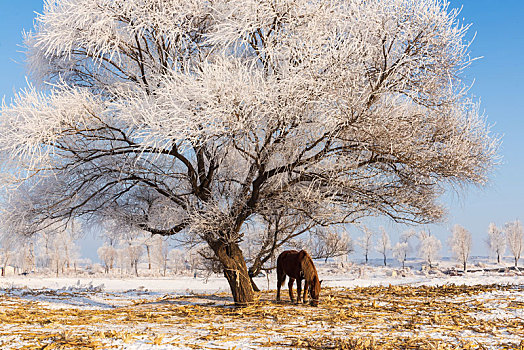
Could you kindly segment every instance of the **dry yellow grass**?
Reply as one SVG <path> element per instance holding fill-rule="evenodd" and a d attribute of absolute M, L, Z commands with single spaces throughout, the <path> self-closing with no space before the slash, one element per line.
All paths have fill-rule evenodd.
<path fill-rule="evenodd" d="M 14 296 L 7 292 L 0 296 L 0 348 L 41 349 L 91 349 L 124 348 L 133 344 L 184 346 L 188 348 L 232 348 L 236 346 L 249 346 L 256 348 L 359 349 L 480 349 L 491 348 L 524 349 L 524 305 L 522 297 L 524 286 L 458 286 L 420 287 L 398 286 L 345 289 L 324 289 L 320 306 L 316 308 L 305 305 L 292 305 L 285 301 L 281 303 L 274 302 L 274 293 L 261 293 L 256 303 L 246 308 L 233 308 L 228 294 L 188 296 L 166 296 L 161 298 L 130 301 L 129 305 L 105 309 L 82 309 L 70 306 L 60 309 L 35 300 L 31 295 Z M 65 301 L 70 296 L 63 295 Z"/>

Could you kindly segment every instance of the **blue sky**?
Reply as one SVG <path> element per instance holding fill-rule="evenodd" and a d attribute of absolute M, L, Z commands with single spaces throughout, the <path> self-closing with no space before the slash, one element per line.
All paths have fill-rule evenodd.
<path fill-rule="evenodd" d="M 451 0 L 451 7 L 463 7 L 460 17 L 467 23 L 473 23 L 467 36 L 471 39 L 477 33 L 471 48 L 471 57 L 484 57 L 474 62 L 466 72 L 466 78 L 469 83 L 475 81 L 470 93 L 481 100 L 481 106 L 493 127 L 493 132 L 503 136 L 503 143 L 500 152 L 503 162 L 493 174 L 489 185 L 483 189 L 469 188 L 458 195 L 448 194 L 444 199 L 449 210 L 448 222 L 438 225 L 425 227 L 445 243 L 453 224 L 460 224 L 467 228 L 474 236 L 473 255 L 486 255 L 485 241 L 488 224 L 494 222 L 500 226 L 509 221 L 524 218 L 524 116 L 524 27 L 524 1 L 518 0 L 495 1 L 491 0 Z M 8 102 L 14 92 L 26 86 L 23 50 L 20 46 L 22 42 L 22 31 L 32 29 L 35 13 L 42 10 L 43 0 L 26 0 L 20 1 L 0 0 L 0 98 L 4 96 Z M 82 255 L 96 260 L 96 244 L 91 236 L 83 240 Z M 393 242 L 404 227 L 386 223 L 386 229 L 391 232 Z M 357 231 L 350 231 L 354 239 L 361 234 Z"/>

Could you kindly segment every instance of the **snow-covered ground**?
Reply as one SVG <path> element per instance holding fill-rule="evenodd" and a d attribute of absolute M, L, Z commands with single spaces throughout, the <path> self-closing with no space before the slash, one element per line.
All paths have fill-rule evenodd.
<path fill-rule="evenodd" d="M 472 265 L 469 269 L 474 271 L 464 274 L 450 261 L 440 262 L 438 269 L 424 269 L 420 262 L 410 264 L 404 269 L 395 264 L 386 267 L 378 265 L 364 265 L 352 263 L 341 264 L 327 263 L 317 263 L 318 272 L 324 287 L 339 287 L 348 288 L 386 285 L 403 285 L 418 286 L 422 285 L 435 286 L 450 284 L 463 285 L 509 284 L 524 284 L 524 268 L 519 271 L 508 266 L 505 272 L 494 271 L 503 267 L 494 264 L 480 263 L 481 267 Z M 226 280 L 221 275 L 201 276 L 137 277 L 127 275 L 123 276 L 117 275 L 108 277 L 104 275 L 59 277 L 30 274 L 26 276 L 12 276 L 0 277 L 0 289 L 40 289 L 73 290 L 85 288 L 92 290 L 102 290 L 108 292 L 145 291 L 153 293 L 171 293 L 180 294 L 228 292 L 230 290 Z M 276 288 L 276 275 L 271 273 L 264 277 L 258 277 L 254 280 L 261 290 L 272 290 Z M 456 271 L 457 275 L 449 274 L 448 271 Z"/>
<path fill-rule="evenodd" d="M 495 271 L 493 266 L 471 267 L 480 271 L 454 276 L 445 273 L 454 267 L 452 262 L 447 262 L 432 270 L 423 270 L 419 264 L 411 264 L 410 268 L 351 265 L 318 264 L 319 275 L 324 281 L 320 308 L 289 305 L 286 285 L 283 303 L 274 303 L 275 274 L 256 278 L 256 283 L 263 291 L 256 305 L 240 310 L 231 307 L 231 298 L 226 280 L 222 276 L 198 277 L 183 276 L 162 278 L 156 277 L 133 278 L 94 276 L 86 277 L 14 276 L 0 278 L 0 348 L 7 349 L 50 344 L 67 348 L 87 347 L 105 349 L 113 346 L 120 349 L 252 348 L 329 348 L 385 346 L 390 343 L 400 348 L 408 346 L 454 348 L 467 347 L 469 343 L 495 348 L 506 346 L 518 347 L 524 337 L 524 273 L 517 270 Z"/>

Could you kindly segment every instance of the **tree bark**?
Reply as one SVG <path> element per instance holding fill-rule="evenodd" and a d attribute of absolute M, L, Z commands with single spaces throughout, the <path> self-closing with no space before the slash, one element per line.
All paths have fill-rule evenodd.
<path fill-rule="evenodd" d="M 237 306 L 246 306 L 254 302 L 254 292 L 251 279 L 248 272 L 247 266 L 242 253 L 239 247 L 236 243 L 230 243 L 228 244 L 216 241 L 210 244 L 210 245 L 223 267 L 223 272 L 229 284 L 236 307 Z"/>

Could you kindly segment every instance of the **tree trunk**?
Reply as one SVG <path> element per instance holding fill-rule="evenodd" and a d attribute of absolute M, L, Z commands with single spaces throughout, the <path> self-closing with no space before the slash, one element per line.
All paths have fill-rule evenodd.
<path fill-rule="evenodd" d="M 148 270 L 151 270 L 151 264 L 150 249 L 149 245 L 146 245 L 146 248 L 148 260 Z"/>
<path fill-rule="evenodd" d="M 384 260 L 383 258 L 384 264 L 384 266 L 387 266 L 387 262 L 386 255 L 384 255 Z"/>
<path fill-rule="evenodd" d="M 260 292 L 260 290 L 256 284 L 251 276 L 250 277 L 251 284 L 253 291 L 258 292 Z"/>
<path fill-rule="evenodd" d="M 236 306 L 246 306 L 254 302 L 254 292 L 251 279 L 241 250 L 236 243 L 227 244 L 219 241 L 214 241 L 210 246 L 221 263 L 223 267 L 223 272 L 230 286 L 234 302 Z"/>
<path fill-rule="evenodd" d="M 500 254 L 497 254 L 497 263 L 500 264 Z"/>
<path fill-rule="evenodd" d="M 260 290 L 252 278 L 259 274 L 261 269 L 257 266 L 253 265 L 255 266 L 250 267 L 248 270 L 249 275 L 253 290 L 256 292 L 260 292 Z"/>
<path fill-rule="evenodd" d="M 515 267 L 518 267 L 518 259 L 519 258 L 515 257 Z"/>
<path fill-rule="evenodd" d="M 463 265 L 464 272 L 467 272 L 467 262 L 465 261 L 464 260 Z"/>

